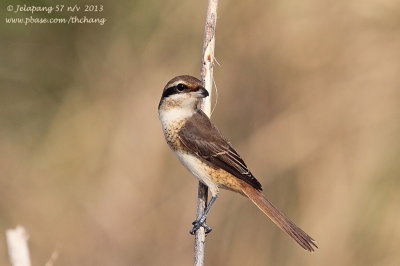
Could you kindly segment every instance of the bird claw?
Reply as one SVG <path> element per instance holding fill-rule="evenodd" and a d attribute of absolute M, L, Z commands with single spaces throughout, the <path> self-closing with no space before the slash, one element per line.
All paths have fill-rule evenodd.
<path fill-rule="evenodd" d="M 212 228 L 206 224 L 205 223 L 205 219 L 199 219 L 201 220 L 197 220 L 192 223 L 193 224 L 193 228 L 190 230 L 190 234 L 193 235 L 194 235 L 199 228 L 202 227 L 205 229 L 205 234 L 207 234 L 211 232 L 212 230 Z"/>

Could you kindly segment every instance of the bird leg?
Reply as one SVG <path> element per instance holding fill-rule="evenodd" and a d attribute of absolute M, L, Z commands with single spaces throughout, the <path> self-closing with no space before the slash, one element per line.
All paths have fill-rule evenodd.
<path fill-rule="evenodd" d="M 205 229 L 205 233 L 207 234 L 212 231 L 212 228 L 206 224 L 205 223 L 207 216 L 207 215 L 217 198 L 217 195 L 213 195 L 211 199 L 206 208 L 203 215 L 202 216 L 197 218 L 192 224 L 193 224 L 193 228 L 191 229 L 190 234 L 194 235 L 199 228 L 202 227 Z"/>

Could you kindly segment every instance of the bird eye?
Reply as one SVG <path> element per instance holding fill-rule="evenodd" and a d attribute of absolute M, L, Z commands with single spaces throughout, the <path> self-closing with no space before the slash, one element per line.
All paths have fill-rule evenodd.
<path fill-rule="evenodd" d="M 180 85 L 179 83 L 176 87 L 177 91 L 182 92 L 186 87 L 186 85 L 180 83 Z"/>

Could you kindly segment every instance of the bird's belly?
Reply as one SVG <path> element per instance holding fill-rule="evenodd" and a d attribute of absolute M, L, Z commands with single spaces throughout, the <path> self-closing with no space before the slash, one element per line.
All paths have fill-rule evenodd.
<path fill-rule="evenodd" d="M 183 152 L 176 152 L 177 156 L 183 165 L 196 177 L 203 183 L 208 186 L 212 195 L 218 194 L 219 187 L 235 191 L 241 193 L 241 186 L 239 181 L 234 176 L 222 169 L 217 169 L 213 167 L 191 154 Z"/>

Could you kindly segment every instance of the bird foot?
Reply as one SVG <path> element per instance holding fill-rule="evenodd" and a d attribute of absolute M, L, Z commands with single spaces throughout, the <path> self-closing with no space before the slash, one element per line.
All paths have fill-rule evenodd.
<path fill-rule="evenodd" d="M 193 228 L 190 230 L 190 234 L 193 235 L 194 235 L 199 228 L 202 227 L 205 229 L 205 234 L 207 234 L 211 232 L 212 230 L 212 228 L 206 224 L 205 223 L 205 219 L 200 219 L 195 221 L 191 224 L 193 224 Z"/>

